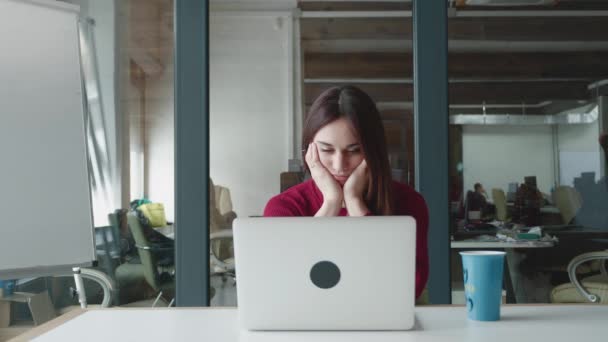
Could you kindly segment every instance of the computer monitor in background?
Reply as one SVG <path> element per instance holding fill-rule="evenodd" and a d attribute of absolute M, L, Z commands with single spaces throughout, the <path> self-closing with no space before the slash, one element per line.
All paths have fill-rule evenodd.
<path fill-rule="evenodd" d="M 509 183 L 508 187 L 507 196 L 507 202 L 514 202 L 515 200 L 516 193 L 518 188 L 518 183 L 516 182 L 511 182 L 513 183 Z"/>
<path fill-rule="evenodd" d="M 525 177 L 524 178 L 524 183 L 528 186 L 534 189 L 538 188 L 537 187 L 537 181 L 536 176 L 527 176 Z"/>
<path fill-rule="evenodd" d="M 596 179 L 595 172 L 591 171 L 592 172 L 582 172 L 580 177 L 584 183 L 589 184 L 595 184 Z"/>

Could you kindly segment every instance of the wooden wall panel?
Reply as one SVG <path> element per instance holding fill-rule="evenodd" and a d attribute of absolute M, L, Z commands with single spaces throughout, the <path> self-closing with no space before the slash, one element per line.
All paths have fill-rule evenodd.
<path fill-rule="evenodd" d="M 548 100 L 586 100 L 590 98 L 590 94 L 587 89 L 588 82 L 557 82 L 496 82 L 474 83 L 453 83 L 449 85 L 449 99 L 451 104 L 480 104 L 484 101 L 488 104 L 507 104 L 536 103 Z M 411 102 L 413 98 L 413 84 L 389 84 L 385 83 L 377 84 L 358 84 L 354 84 L 366 92 L 377 102 Z M 304 85 L 304 100 L 306 105 L 310 105 L 319 94 L 329 87 L 341 84 L 319 83 L 309 83 Z"/>
<path fill-rule="evenodd" d="M 366 1 L 307 1 L 299 1 L 298 7 L 304 11 L 369 11 L 392 10 L 412 10 L 411 2 L 406 1 L 400 2 Z M 496 10 L 590 10 L 595 9 L 599 10 L 608 9 L 608 5 L 605 0 L 570 0 L 558 2 L 550 5 L 524 6 L 526 7 L 518 6 L 492 6 L 491 9 Z M 463 10 L 488 10 L 489 7 L 465 5 L 465 0 L 457 0 L 455 4 L 458 9 Z"/>
<path fill-rule="evenodd" d="M 608 25 L 608 17 L 463 17 L 461 18 L 450 18 L 448 24 L 448 39 L 471 40 L 528 41 L 604 41 L 608 39 L 603 33 Z M 412 34 L 412 18 L 305 18 L 300 21 L 302 40 L 366 39 L 392 39 L 411 40 Z"/>
<path fill-rule="evenodd" d="M 608 51 L 597 51 L 595 52 L 559 52 L 545 53 L 541 52 L 525 53 L 451 53 L 448 58 L 448 69 L 450 78 L 479 78 L 486 79 L 509 78 L 588 78 L 592 80 L 608 78 Z M 304 78 L 411 78 L 413 67 L 412 53 L 305 53 Z"/>
<path fill-rule="evenodd" d="M 353 2 L 335 1 L 299 1 L 299 8 L 304 11 L 380 11 L 403 10 L 411 10 L 412 8 L 411 3 L 405 1 L 401 2 L 391 2 L 373 1 L 363 2 L 357 1 Z"/>

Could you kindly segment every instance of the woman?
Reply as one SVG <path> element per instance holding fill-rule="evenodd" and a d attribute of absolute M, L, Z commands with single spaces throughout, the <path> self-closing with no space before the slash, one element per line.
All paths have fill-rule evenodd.
<path fill-rule="evenodd" d="M 425 286 L 428 276 L 428 252 L 427 247 L 428 209 L 422 196 L 409 186 L 392 180 L 383 126 L 379 113 L 373 100 L 361 90 L 352 86 L 330 88 L 322 93 L 315 101 L 310 109 L 303 128 L 302 143 L 306 171 L 310 173 L 312 179 L 297 185 L 274 197 L 268 202 L 264 211 L 264 216 L 355 216 L 378 215 L 406 215 L 413 216 L 417 222 L 416 265 L 416 297 L 418 298 Z"/>

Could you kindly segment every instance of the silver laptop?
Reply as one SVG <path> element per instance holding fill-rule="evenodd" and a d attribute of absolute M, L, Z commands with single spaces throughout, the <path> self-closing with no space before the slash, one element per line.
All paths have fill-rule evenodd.
<path fill-rule="evenodd" d="M 311 217 L 251 218 L 237 219 L 234 223 L 234 234 L 238 309 L 241 327 L 251 330 L 408 330 L 414 326 L 416 224 L 411 216 L 375 216 L 371 217 L 331 217 L 317 218 Z"/>

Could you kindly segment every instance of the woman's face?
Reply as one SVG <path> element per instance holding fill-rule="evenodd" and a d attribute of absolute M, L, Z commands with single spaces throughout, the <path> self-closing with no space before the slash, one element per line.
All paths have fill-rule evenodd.
<path fill-rule="evenodd" d="M 343 185 L 354 170 L 364 159 L 362 147 L 358 138 L 354 132 L 354 130 L 350 123 L 344 118 L 340 118 L 322 127 L 316 134 L 313 140 L 318 145 L 319 154 L 319 158 L 324 167 L 331 173 L 338 183 Z"/>

